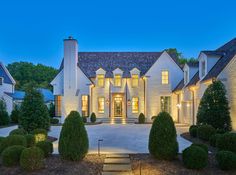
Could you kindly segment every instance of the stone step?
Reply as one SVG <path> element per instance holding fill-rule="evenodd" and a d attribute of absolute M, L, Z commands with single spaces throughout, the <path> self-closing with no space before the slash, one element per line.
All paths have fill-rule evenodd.
<path fill-rule="evenodd" d="M 106 164 L 130 164 L 130 158 L 106 158 L 104 162 Z"/>
<path fill-rule="evenodd" d="M 129 164 L 104 164 L 103 167 L 103 171 L 106 172 L 122 172 L 127 171 L 125 172 L 130 171 L 131 171 L 131 165 Z"/>
<path fill-rule="evenodd" d="M 132 172 L 102 172 L 102 175 L 132 175 Z"/>
<path fill-rule="evenodd" d="M 107 153 L 106 158 L 129 158 L 129 154 L 108 154 Z"/>

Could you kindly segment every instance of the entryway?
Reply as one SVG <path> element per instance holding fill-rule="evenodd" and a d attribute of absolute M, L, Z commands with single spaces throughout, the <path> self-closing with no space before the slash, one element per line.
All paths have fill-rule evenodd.
<path fill-rule="evenodd" d="M 122 117 L 122 106 L 123 98 L 121 97 L 114 97 L 114 117 Z"/>

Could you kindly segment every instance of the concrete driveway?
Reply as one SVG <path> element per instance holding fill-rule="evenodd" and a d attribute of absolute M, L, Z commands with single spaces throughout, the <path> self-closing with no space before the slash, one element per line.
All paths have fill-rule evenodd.
<path fill-rule="evenodd" d="M 118 124 L 113 125 L 109 124 L 100 124 L 98 125 L 87 125 L 86 128 L 88 133 L 89 139 L 89 153 L 97 153 L 98 140 L 100 139 L 104 140 L 101 143 L 101 153 L 148 153 L 148 142 L 149 134 L 151 126 L 150 124 L 144 124 L 140 125 L 136 124 L 124 124 L 126 125 Z M 179 151 L 182 152 L 182 150 L 191 145 L 192 143 L 179 136 L 182 132 L 186 132 L 189 128 L 185 126 L 176 126 L 178 136 L 177 137 L 179 145 Z M 62 126 L 52 126 L 49 135 L 54 137 L 59 138 L 60 131 Z M 18 127 L 16 126 L 0 129 L 0 136 L 7 136 L 9 132 Z M 57 154 L 58 152 L 58 140 L 54 144 L 54 153 Z"/>

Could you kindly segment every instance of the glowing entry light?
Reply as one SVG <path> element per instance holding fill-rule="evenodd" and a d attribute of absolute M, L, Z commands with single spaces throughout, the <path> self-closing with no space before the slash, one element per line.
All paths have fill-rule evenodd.
<path fill-rule="evenodd" d="M 176 104 L 177 108 L 181 108 L 181 104 L 177 104 L 177 106 Z"/>

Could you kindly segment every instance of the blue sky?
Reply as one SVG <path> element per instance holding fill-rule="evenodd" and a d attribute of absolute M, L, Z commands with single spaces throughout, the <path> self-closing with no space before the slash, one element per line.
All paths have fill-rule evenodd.
<path fill-rule="evenodd" d="M 79 41 L 79 51 L 160 51 L 166 48 L 175 47 L 187 57 L 197 57 L 200 50 L 214 49 L 236 36 L 236 13 L 235 11 L 236 1 L 232 0 L 164 0 L 160 1 L 156 0 L 144 0 L 140 1 L 136 0 L 78 0 L 66 0 L 62 1 L 56 0 L 9 0 L 5 1 L 0 1 L 0 60 L 6 64 L 16 61 L 27 61 L 35 63 L 40 63 L 52 66 L 57 68 L 60 64 L 63 53 L 62 40 L 71 35 Z"/>

